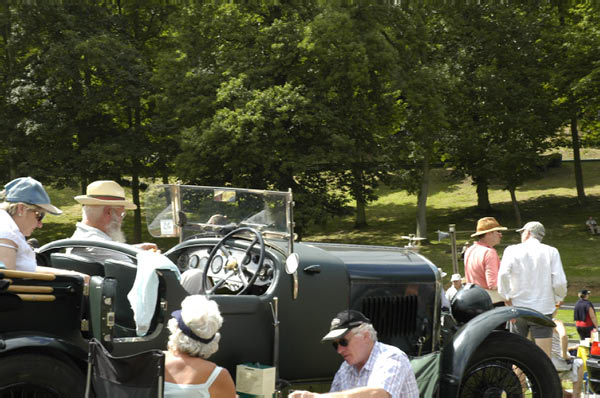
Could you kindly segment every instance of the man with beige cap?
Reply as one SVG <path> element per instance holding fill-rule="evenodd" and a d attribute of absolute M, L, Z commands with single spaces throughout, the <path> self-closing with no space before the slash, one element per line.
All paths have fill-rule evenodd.
<path fill-rule="evenodd" d="M 545 227 L 539 222 L 532 220 L 516 231 L 521 233 L 521 243 L 509 246 L 505 249 L 498 276 L 498 293 L 506 299 L 509 304 L 534 309 L 551 318 L 554 311 L 567 294 L 567 282 L 558 250 L 551 246 L 541 243 L 545 235 Z M 553 328 L 534 324 L 520 318 L 510 324 L 511 331 L 526 337 L 530 332 L 538 345 L 550 356 L 551 352 Z"/>
<path fill-rule="evenodd" d="M 476 284 L 487 290 L 491 297 L 494 303 L 502 301 L 501 297 L 497 297 L 497 277 L 500 264 L 500 259 L 494 247 L 499 244 L 502 238 L 502 231 L 507 230 L 507 228 L 500 225 L 494 217 L 485 217 L 478 220 L 476 231 L 471 237 L 478 237 L 478 241 L 475 241 L 465 252 L 464 260 L 465 268 L 465 277 L 467 282 Z"/>
<path fill-rule="evenodd" d="M 73 198 L 78 202 L 82 204 L 82 221 L 77 223 L 72 239 L 87 239 L 112 241 L 124 243 L 125 237 L 121 227 L 127 210 L 133 210 L 137 208 L 135 204 L 126 199 L 124 190 L 117 182 L 108 180 L 93 181 L 87 186 L 86 195 L 80 195 Z M 134 246 L 144 250 L 157 250 L 157 245 L 153 243 L 141 243 Z"/>

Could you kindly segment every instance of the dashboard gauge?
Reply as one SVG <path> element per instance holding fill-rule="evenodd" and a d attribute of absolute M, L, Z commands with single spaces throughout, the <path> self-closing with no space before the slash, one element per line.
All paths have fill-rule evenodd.
<path fill-rule="evenodd" d="M 180 270 L 182 270 L 186 269 L 187 266 L 189 261 L 189 256 L 187 253 L 183 253 L 178 257 L 177 261 L 177 265 Z"/>
<path fill-rule="evenodd" d="M 208 259 L 208 257 L 204 256 L 206 257 L 202 257 L 199 262 L 199 269 L 204 270 L 206 266 Z"/>
<path fill-rule="evenodd" d="M 215 274 L 219 273 L 222 269 L 223 265 L 223 257 L 219 255 L 218 255 L 214 257 L 212 262 L 210 266 L 211 267 L 211 271 Z"/>
<path fill-rule="evenodd" d="M 200 260 L 198 256 L 194 254 L 195 255 L 191 255 L 188 262 L 188 267 L 194 269 L 198 267 L 199 261 Z"/>

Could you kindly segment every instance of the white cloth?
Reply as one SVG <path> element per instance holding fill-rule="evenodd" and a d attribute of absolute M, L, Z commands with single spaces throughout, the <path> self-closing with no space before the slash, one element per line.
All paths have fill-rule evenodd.
<path fill-rule="evenodd" d="M 160 269 L 165 269 L 174 271 L 179 281 L 181 277 L 179 270 L 175 264 L 165 256 L 157 252 L 147 251 L 142 251 L 137 254 L 137 270 L 135 280 L 131 290 L 127 296 L 132 308 L 136 325 L 136 335 L 143 336 L 147 334 L 156 306 L 158 295 L 159 280 L 155 270 Z"/>
<path fill-rule="evenodd" d="M 498 276 L 498 293 L 505 298 L 512 300 L 512 305 L 531 308 L 545 314 L 550 314 L 554 312 L 556 303 L 562 301 L 567 292 L 567 282 L 558 250 L 532 237 L 522 243 L 509 246 L 504 251 Z"/>
<path fill-rule="evenodd" d="M 209 389 L 218 376 L 222 368 L 217 365 L 205 383 L 201 384 L 180 384 L 165 382 L 164 398 L 170 398 L 178 397 L 187 398 L 210 398 Z"/>
<path fill-rule="evenodd" d="M 12 241 L 17 245 L 16 252 L 16 270 L 32 272 L 35 272 L 37 268 L 37 264 L 34 250 L 31 247 L 27 242 L 24 235 L 20 230 L 10 214 L 9 214 L 4 210 L 0 210 L 0 239 L 6 239 Z"/>

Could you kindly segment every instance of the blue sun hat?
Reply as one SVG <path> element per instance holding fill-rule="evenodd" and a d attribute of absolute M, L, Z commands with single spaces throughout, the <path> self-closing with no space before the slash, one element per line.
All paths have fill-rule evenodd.
<path fill-rule="evenodd" d="M 62 214 L 61 210 L 50 203 L 50 199 L 41 183 L 31 177 L 21 177 L 16 179 L 15 179 L 5 185 L 5 201 L 15 203 L 20 202 L 38 206 L 47 212 L 56 215 Z"/>

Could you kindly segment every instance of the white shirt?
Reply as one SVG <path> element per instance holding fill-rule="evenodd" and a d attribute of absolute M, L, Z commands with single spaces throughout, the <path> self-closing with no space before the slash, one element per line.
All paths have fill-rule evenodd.
<path fill-rule="evenodd" d="M 562 301 L 567 292 L 567 282 L 560 257 L 557 249 L 545 244 L 530 236 L 525 242 L 515 245 L 508 246 L 504 251 L 498 275 L 498 293 L 505 298 L 511 300 L 513 305 L 531 308 L 545 314 L 553 313 L 556 303 Z"/>
<path fill-rule="evenodd" d="M 77 247 L 69 250 L 68 252 L 90 258 L 102 261 L 102 260 L 113 259 L 132 263 L 132 260 L 127 256 L 117 251 L 94 247 L 89 247 L 81 248 Z M 114 241 L 111 237 L 101 230 L 83 223 L 79 221 L 76 225 L 76 229 L 71 238 L 72 239 L 90 240 L 109 241 Z"/>
<path fill-rule="evenodd" d="M 449 302 L 451 302 L 454 296 L 458 291 L 454 285 L 451 285 L 446 292 L 446 297 Z"/>
<path fill-rule="evenodd" d="M 24 271 L 35 272 L 37 268 L 37 264 L 34 250 L 31 247 L 27 242 L 23 234 L 18 227 L 11 215 L 4 210 L 0 210 L 0 239 L 4 239 L 12 241 L 17 245 L 16 254 L 16 270 Z"/>
<path fill-rule="evenodd" d="M 217 366 L 204 384 L 180 384 L 165 382 L 165 387 L 164 394 L 165 398 L 178 397 L 210 398 L 209 389 L 218 376 L 222 368 Z"/>

